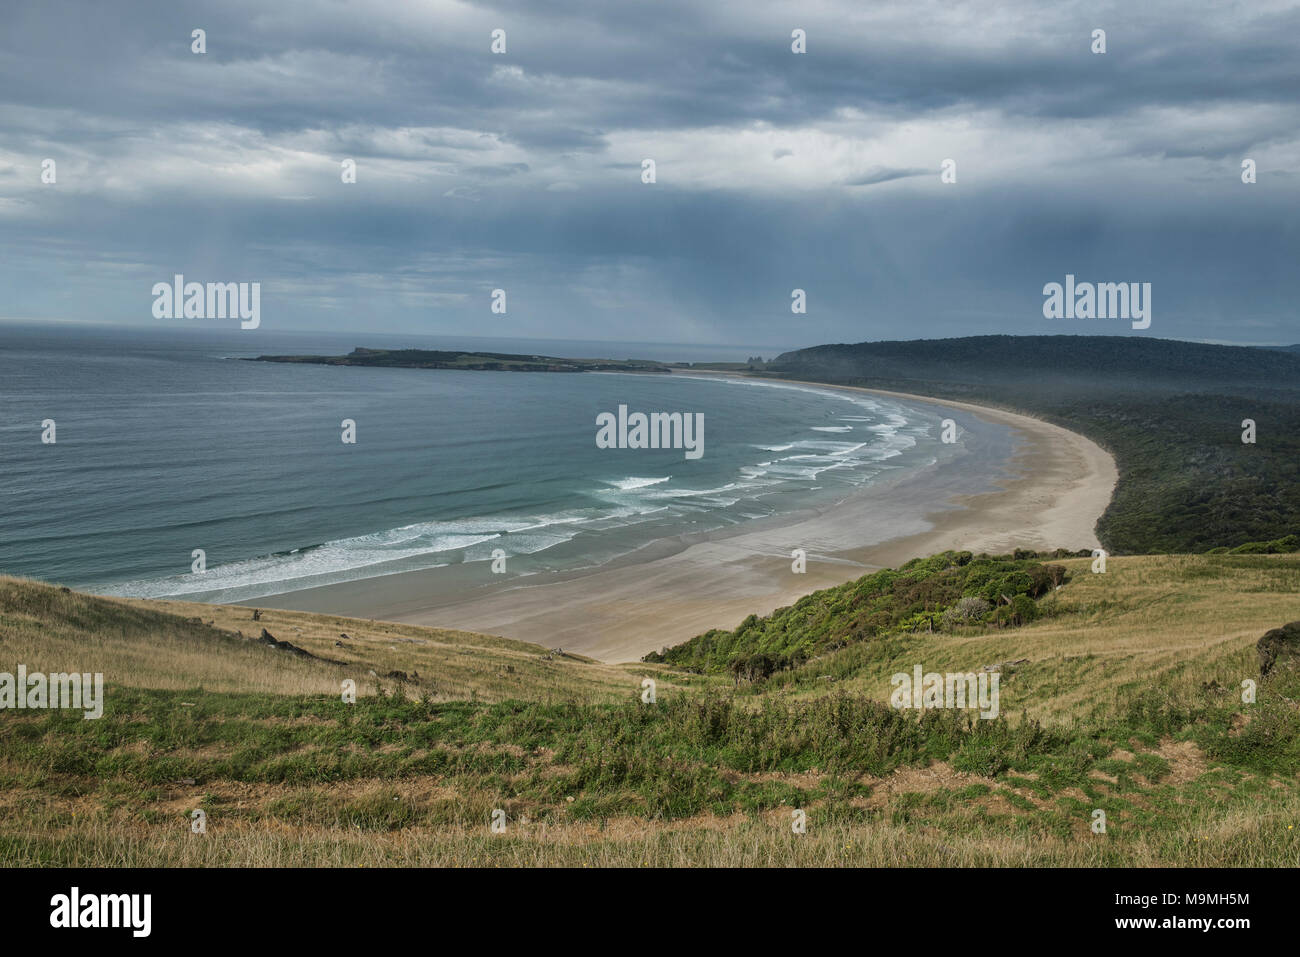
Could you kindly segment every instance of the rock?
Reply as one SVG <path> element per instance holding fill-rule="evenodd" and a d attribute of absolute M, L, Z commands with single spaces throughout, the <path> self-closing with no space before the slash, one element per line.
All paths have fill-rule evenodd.
<path fill-rule="evenodd" d="M 1260 666 L 1260 678 L 1266 677 L 1278 667 L 1300 667 L 1300 621 L 1294 621 L 1266 632 L 1257 643 L 1256 647 Z"/>
<path fill-rule="evenodd" d="M 346 633 L 340 633 L 339 638 L 346 641 L 352 640 L 350 636 Z"/>
<path fill-rule="evenodd" d="M 341 662 L 318 656 L 289 642 L 277 639 L 263 627 L 260 638 L 256 639 L 261 643 L 268 646 L 277 651 L 285 651 L 298 657 L 312 659 L 334 664 L 344 664 Z"/>

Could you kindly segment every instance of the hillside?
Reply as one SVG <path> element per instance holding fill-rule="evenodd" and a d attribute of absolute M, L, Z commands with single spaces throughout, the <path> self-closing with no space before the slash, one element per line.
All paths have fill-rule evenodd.
<path fill-rule="evenodd" d="M 201 688 L 216 692 L 339 696 L 343 679 L 355 680 L 361 695 L 385 692 L 434 701 L 482 700 L 607 701 L 618 699 L 639 680 L 620 667 L 510 639 L 457 631 L 272 609 L 255 610 L 242 606 L 95 597 L 25 580 L 0 577 L 0 671 L 5 660 L 25 664 L 30 671 L 102 672 L 108 685 L 171 690 Z M 274 642 L 261 641 L 264 631 Z"/>
<path fill-rule="evenodd" d="M 645 661 L 666 662 L 689 670 L 710 671 L 729 670 L 736 679 L 752 680 L 797 666 L 842 647 L 895 633 L 941 630 L 979 616 L 1000 627 L 1022 624 L 1039 616 L 1035 600 L 1066 580 L 1066 566 L 1024 558 L 974 557 L 970 552 L 948 552 L 925 559 L 916 559 L 897 569 L 884 569 L 844 585 L 806 595 L 794 605 L 762 618 L 752 615 L 733 631 L 713 630 L 663 652 L 645 656 Z"/>
<path fill-rule="evenodd" d="M 1210 345 L 1128 336 L 983 336 L 966 338 L 825 345 L 783 354 L 766 365 L 765 376 L 871 387 L 989 404 L 1038 416 L 1086 435 L 1114 454 L 1121 475 L 1112 502 L 1097 526 L 1098 537 L 1109 551 L 1125 554 L 1195 552 L 1300 533 L 1300 355 L 1277 350 Z M 1242 443 L 1243 421 L 1256 422 L 1256 442 Z"/>
<path fill-rule="evenodd" d="M 1261 680 L 1255 644 L 1264 632 L 1300 617 L 1300 554 L 1132 557 L 1112 559 L 1105 574 L 1091 574 L 1089 559 L 935 556 L 898 571 L 895 584 L 911 575 L 921 605 L 951 596 L 953 568 L 966 569 L 961 591 L 979 591 L 978 570 L 1033 575 L 1034 565 L 1062 567 L 1065 573 L 1019 622 L 989 618 L 918 630 L 902 589 L 888 587 L 890 623 L 869 632 L 823 593 L 811 603 L 837 615 L 818 633 L 806 604 L 800 629 L 816 636 L 806 662 L 735 686 L 723 658 L 705 675 L 654 663 L 616 668 L 550 654 L 534 646 L 454 632 L 275 611 L 252 625 L 250 608 L 100 599 L 29 582 L 0 582 L 0 668 L 104 670 L 107 688 L 101 720 L 59 711 L 10 711 L 0 715 L 0 864 L 305 865 L 1013 865 L 1300 865 L 1300 784 L 1300 672 L 1289 659 Z M 890 674 L 912 670 L 977 670 L 1001 662 L 1001 714 L 985 722 L 964 711 L 889 708 Z M 419 681 L 359 680 L 356 704 L 340 701 L 337 677 L 362 668 L 419 671 Z M 237 635 L 251 625 L 337 665 Z M 766 634 L 780 612 L 742 628 L 740 637 Z M 1092 834 L 1088 822 L 1099 807 L 1110 820 L 1107 835 Z M 1241 703 L 1242 679 L 1259 680 L 1258 702 Z M 808 834 L 791 835 L 791 810 L 807 812 Z M 656 704 L 642 703 L 641 681 L 659 681 Z M 506 834 L 488 830 L 494 808 L 506 813 Z M 206 835 L 188 830 L 195 809 L 206 812 Z"/>
<path fill-rule="evenodd" d="M 825 376 L 886 378 L 915 387 L 927 382 L 999 386 L 1017 382 L 1035 391 L 1065 384 L 1069 389 L 1120 388 L 1124 393 L 1147 392 L 1169 394 L 1277 389 L 1289 393 L 1300 389 L 1300 358 L 1281 350 L 1205 344 L 1135 336 L 1025 336 L 993 335 L 947 339 L 868 342 L 817 346 L 781 354 L 767 365 L 789 374 L 818 373 Z"/>

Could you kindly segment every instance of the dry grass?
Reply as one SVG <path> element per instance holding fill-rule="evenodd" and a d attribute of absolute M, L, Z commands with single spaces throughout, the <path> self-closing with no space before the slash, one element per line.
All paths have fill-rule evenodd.
<path fill-rule="evenodd" d="M 421 867 L 1010 867 L 1066 866 L 1197 867 L 1300 866 L 1299 796 L 1294 795 L 1264 815 L 1246 806 L 1192 817 L 1186 832 L 1155 829 L 1133 833 L 1121 844 L 1111 835 L 1091 834 L 1085 826 L 1066 832 L 1026 827 L 1023 815 L 991 813 L 978 803 L 919 822 L 882 816 L 863 823 L 820 823 L 811 817 L 806 834 L 793 834 L 789 807 L 755 815 L 703 816 L 667 823 L 631 818 L 559 824 L 510 821 L 505 834 L 492 834 L 486 823 L 409 827 L 387 832 L 364 831 L 354 827 L 211 820 L 207 834 L 193 834 L 179 815 L 165 827 L 95 815 L 34 826 L 22 841 L 0 840 L 0 862 L 5 866 L 60 865 L 64 866 Z"/>
<path fill-rule="evenodd" d="M 246 693 L 339 695 L 342 679 L 354 679 L 360 696 L 379 687 L 438 700 L 607 702 L 639 695 L 641 676 L 652 674 L 669 686 L 691 683 L 652 665 L 609 666 L 577 655 L 559 655 L 533 644 L 466 632 L 272 609 L 260 610 L 260 620 L 252 620 L 253 610 L 242 606 L 109 598 L 62 591 L 39 583 L 0 577 L 0 671 L 24 663 L 30 671 L 104 673 L 106 685 L 182 690 L 191 688 Z M 327 661 L 306 659 L 262 645 L 255 640 L 264 628 L 279 641 L 287 641 Z M 396 671 L 408 675 L 404 682 L 388 676 Z"/>

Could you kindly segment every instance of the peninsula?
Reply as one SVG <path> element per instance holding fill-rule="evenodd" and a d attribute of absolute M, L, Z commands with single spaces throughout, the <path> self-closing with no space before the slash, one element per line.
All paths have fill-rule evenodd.
<path fill-rule="evenodd" d="M 266 355 L 245 359 L 249 361 L 400 368 L 443 369 L 478 371 L 554 372 L 621 372 L 670 373 L 670 368 L 663 363 L 647 360 L 579 359 L 517 354 L 410 349 L 387 350 L 356 348 L 350 354 L 339 356 L 301 355 Z"/>

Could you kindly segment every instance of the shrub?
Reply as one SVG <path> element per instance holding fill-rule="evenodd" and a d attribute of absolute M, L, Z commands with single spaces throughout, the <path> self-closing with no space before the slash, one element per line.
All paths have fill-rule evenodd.
<path fill-rule="evenodd" d="M 795 666 L 801 661 L 863 641 L 876 641 L 885 636 L 957 627 L 963 622 L 990 621 L 991 606 L 1009 603 L 1019 594 L 1031 599 L 1047 593 L 1066 579 L 1064 566 L 1042 564 L 1034 557 L 990 556 L 951 551 L 910 561 L 898 569 L 883 569 L 844 585 L 815 592 L 767 616 L 750 615 L 733 631 L 712 630 L 679 645 L 645 656 L 646 661 L 663 662 L 689 671 L 730 672 L 735 681 L 760 681 L 776 671 Z M 1009 606 L 1006 614 L 994 619 L 1004 625 L 1022 621 Z M 759 653 L 770 656 L 772 661 L 753 660 Z"/>
<path fill-rule="evenodd" d="M 1012 602 L 1012 609 L 1015 617 L 1019 623 L 1025 623 L 1033 620 L 1038 617 L 1038 609 L 1033 599 L 1026 595 L 1020 594 L 1015 596 Z"/>
<path fill-rule="evenodd" d="M 966 624 L 983 619 L 991 607 L 989 603 L 982 598 L 974 596 L 967 596 L 961 598 L 944 612 L 941 618 L 941 625 L 944 630 L 950 630 L 958 626 Z"/>

